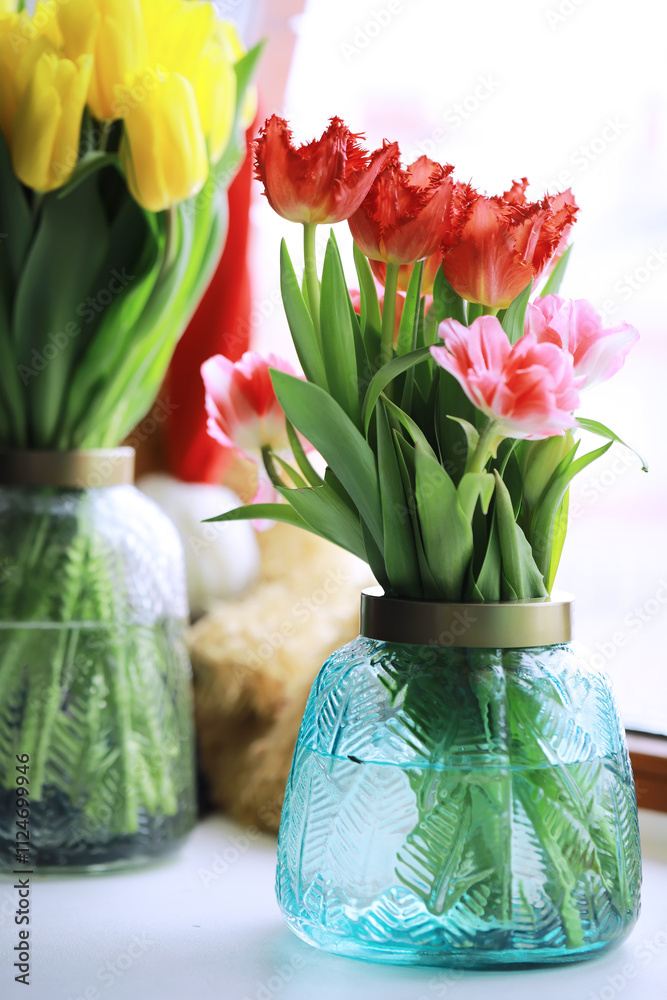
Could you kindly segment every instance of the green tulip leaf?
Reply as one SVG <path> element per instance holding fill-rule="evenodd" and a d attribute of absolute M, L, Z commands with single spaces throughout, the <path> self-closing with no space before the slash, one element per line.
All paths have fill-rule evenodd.
<path fill-rule="evenodd" d="M 382 321 L 378 297 L 374 278 L 367 258 L 362 254 L 357 245 L 353 244 L 354 261 L 360 285 L 361 311 L 361 330 L 368 357 L 373 364 L 373 372 L 375 368 L 376 362 L 380 355 L 380 338 Z"/>
<path fill-rule="evenodd" d="M 293 489 L 277 486 L 277 490 L 296 512 L 311 528 L 314 532 L 345 549 L 363 560 L 367 557 L 358 515 L 347 506 L 329 485 L 323 483 L 322 487 Z"/>
<path fill-rule="evenodd" d="M 322 485 L 323 480 L 313 468 L 308 459 L 305 450 L 297 433 L 290 422 L 286 420 L 286 427 L 288 438 L 292 452 L 299 468 L 306 481 L 313 487 L 318 487 Z"/>
<path fill-rule="evenodd" d="M 548 578 L 552 559 L 552 549 L 557 520 L 560 508 L 570 483 L 577 474 L 608 451 L 613 442 L 609 440 L 607 444 L 573 461 L 575 448 L 565 457 L 554 474 L 550 485 L 543 495 L 535 510 L 529 533 L 530 541 L 536 563 L 545 578 Z"/>
<path fill-rule="evenodd" d="M 13 172 L 8 149 L 4 137 L 0 131 L 0 447 L 26 447 L 28 443 L 27 417 L 25 403 L 25 379 L 20 379 L 13 343 L 11 328 L 11 316 L 14 291 L 31 240 L 33 222 L 23 188 Z"/>
<path fill-rule="evenodd" d="M 329 239 L 327 246 L 322 275 L 320 309 L 322 355 L 330 393 L 357 427 L 361 426 L 359 395 L 359 385 L 354 328 L 352 322 L 349 295 L 338 251 L 334 239 Z"/>
<path fill-rule="evenodd" d="M 465 303 L 461 296 L 456 292 L 444 274 L 442 267 L 440 267 L 435 277 L 433 288 L 433 305 L 434 317 L 438 324 L 444 320 L 450 318 L 466 325 Z"/>
<path fill-rule="evenodd" d="M 429 416 L 415 412 L 417 419 L 427 418 L 432 427 L 435 410 L 436 390 L 437 388 L 433 374 L 436 366 L 434 360 L 429 356 L 426 364 L 409 368 L 406 373 L 405 382 L 401 403 L 402 408 L 413 412 L 413 401 L 417 392 L 417 404 L 420 397 L 427 400 L 433 391 L 433 404 L 429 412 Z M 416 313 L 413 341 L 415 349 L 423 349 L 429 347 L 425 342 L 424 332 L 425 324 L 424 312 L 425 308 L 425 299 L 421 296 Z"/>
<path fill-rule="evenodd" d="M 308 483 L 300 474 L 297 470 L 292 467 L 289 463 L 276 454 L 271 454 L 271 460 L 275 467 L 276 461 L 280 467 L 296 489 L 308 488 Z M 276 486 L 281 486 L 284 484 L 274 482 L 274 477 L 270 477 Z M 265 464 L 266 467 L 266 459 Z"/>
<path fill-rule="evenodd" d="M 368 387 L 362 409 L 362 413 L 365 431 L 368 431 L 373 412 L 378 399 L 388 385 L 398 376 L 414 365 L 418 364 L 430 356 L 430 351 L 428 347 L 424 347 L 417 350 L 393 359 L 379 369 L 373 377 Z"/>
<path fill-rule="evenodd" d="M 383 524 L 385 566 L 393 593 L 400 595 L 420 595 L 420 580 L 411 521 L 405 514 L 406 500 L 400 468 L 385 407 L 379 405 L 377 412 L 378 464 Z"/>
<path fill-rule="evenodd" d="M 416 334 L 419 317 L 419 309 L 421 298 L 421 288 L 424 264 L 422 260 L 413 266 L 403 307 L 396 350 L 397 356 L 403 356 L 416 349 Z"/>
<path fill-rule="evenodd" d="M 284 238 L 281 242 L 280 256 L 281 290 L 283 303 L 296 352 L 304 372 L 309 381 L 326 390 L 328 383 L 321 352 L 311 316 L 303 296 L 287 250 Z"/>
<path fill-rule="evenodd" d="M 472 598 L 481 601 L 500 601 L 502 588 L 501 579 L 502 572 L 500 546 L 498 536 L 497 519 L 494 515 L 491 522 L 491 527 L 484 559 L 473 589 Z"/>
<path fill-rule="evenodd" d="M 552 539 L 551 550 L 547 580 L 547 589 L 551 592 L 555 579 L 563 549 L 568 527 L 569 501 L 569 489 L 568 489 L 557 511 Z"/>
<path fill-rule="evenodd" d="M 458 424 L 464 433 L 467 447 L 467 453 L 464 464 L 474 455 L 478 445 L 480 436 L 478 431 L 469 421 L 457 416 L 448 416 L 448 419 Z"/>
<path fill-rule="evenodd" d="M 434 423 L 438 447 L 443 465 L 456 484 L 463 474 L 470 452 L 470 444 L 474 439 L 474 434 L 470 439 L 464 428 L 464 423 L 473 428 L 477 412 L 454 376 L 438 366 L 435 370 L 434 386 L 435 390 Z M 451 419 L 453 414 L 457 415 L 457 419 Z"/>
<path fill-rule="evenodd" d="M 382 398 L 385 405 L 391 414 L 408 432 L 412 438 L 415 444 L 419 444 L 424 452 L 435 462 L 439 464 L 434 451 L 418 424 L 407 414 L 383 394 Z"/>
<path fill-rule="evenodd" d="M 537 565 L 530 546 L 520 526 L 516 523 L 512 500 L 508 490 L 498 472 L 494 471 L 496 483 L 496 512 L 500 552 L 502 560 L 503 600 L 521 600 L 548 596 L 543 575 Z"/>
<path fill-rule="evenodd" d="M 409 517 L 411 522 L 420 577 L 421 589 L 425 599 L 437 599 L 439 595 L 439 589 L 428 564 L 422 539 L 416 503 L 415 484 L 415 448 L 396 430 L 392 431 L 397 459 L 401 475 L 406 505 L 400 512 L 402 516 Z"/>
<path fill-rule="evenodd" d="M 0 234 L 0 258 L 2 271 L 7 270 L 7 282 L 3 281 L 2 295 L 8 295 L 8 302 L 12 298 L 14 285 L 18 280 L 33 233 L 33 219 L 23 187 L 14 173 L 7 144 L 0 130 Z"/>
<path fill-rule="evenodd" d="M 26 387 L 25 394 L 32 436 L 31 447 L 56 448 L 59 425 L 66 408 L 67 398 L 77 347 L 77 338 L 82 335 L 81 308 L 88 296 L 100 293 L 95 281 L 107 248 L 108 227 L 103 205 L 94 178 L 90 179 L 61 200 L 55 192 L 45 196 L 40 209 L 40 220 L 18 278 L 14 303 L 13 330 L 16 364 Z"/>
<path fill-rule="evenodd" d="M 436 459 L 417 441 L 415 452 L 415 489 L 418 514 L 426 557 L 430 571 L 438 587 L 440 600 L 460 600 L 464 580 L 473 552 L 473 537 L 471 524 L 461 507 L 457 490 L 451 479 Z"/>
<path fill-rule="evenodd" d="M 611 441 L 620 443 L 631 451 L 639 458 L 642 467 L 642 471 L 648 472 L 648 466 L 645 460 L 640 453 L 603 424 L 597 421 L 581 417 L 577 417 L 577 425 L 582 429 Z"/>
<path fill-rule="evenodd" d="M 539 293 L 539 298 L 551 294 L 557 294 L 559 290 L 567 268 L 572 247 L 570 244 L 558 260 L 543 288 Z"/>
<path fill-rule="evenodd" d="M 287 418 L 321 454 L 353 501 L 361 518 L 367 525 L 379 549 L 383 549 L 382 516 L 375 457 L 369 445 L 341 407 L 325 390 L 316 385 L 272 368 L 271 375 L 278 400 Z"/>
<path fill-rule="evenodd" d="M 486 515 L 495 490 L 495 481 L 493 475 L 489 473 L 466 473 L 462 478 L 457 488 L 461 507 L 469 521 L 471 522 L 479 499 L 482 512 Z"/>
<path fill-rule="evenodd" d="M 295 509 L 288 503 L 259 503 L 238 507 L 219 515 L 204 519 L 203 523 L 267 520 L 290 524 L 312 533 L 320 537 L 324 537 L 299 515 Z"/>
<path fill-rule="evenodd" d="M 65 198 L 83 182 L 106 166 L 112 166 L 123 176 L 123 171 L 117 154 L 93 150 L 83 155 L 76 165 L 68 181 L 55 192 L 55 196 L 60 199 Z"/>
<path fill-rule="evenodd" d="M 524 336 L 525 316 L 533 284 L 532 280 L 510 305 L 505 312 L 502 322 L 502 326 L 506 333 L 512 345 Z"/>

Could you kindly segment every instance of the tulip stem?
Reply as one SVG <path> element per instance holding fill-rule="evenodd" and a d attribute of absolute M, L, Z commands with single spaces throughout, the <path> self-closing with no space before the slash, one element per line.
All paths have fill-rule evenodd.
<path fill-rule="evenodd" d="M 499 311 L 499 307 L 493 307 L 484 305 L 482 309 L 482 315 L 489 315 L 496 316 Z"/>
<path fill-rule="evenodd" d="M 109 138 L 112 128 L 112 122 L 106 121 L 102 123 L 100 139 L 98 150 L 102 152 L 106 151 Z"/>
<path fill-rule="evenodd" d="M 392 360 L 394 343 L 394 323 L 398 278 L 400 265 L 387 263 L 386 267 L 384 300 L 382 312 L 381 345 L 381 366 Z"/>
<path fill-rule="evenodd" d="M 316 223 L 304 223 L 304 256 L 306 287 L 310 312 L 318 341 L 321 342 L 320 325 L 320 288 L 316 263 Z"/>
<path fill-rule="evenodd" d="M 43 193 L 39 193 L 35 192 L 32 203 L 32 215 L 33 221 L 37 219 L 43 203 L 45 197 Z"/>
<path fill-rule="evenodd" d="M 489 419 L 480 436 L 475 451 L 469 459 L 465 469 L 466 473 L 479 473 L 483 472 L 489 457 L 495 457 L 498 445 L 504 436 L 498 433 L 497 423 L 493 419 Z"/>
<path fill-rule="evenodd" d="M 270 445 L 264 445 L 261 450 L 262 458 L 265 469 L 273 486 L 285 488 L 287 484 L 283 480 L 277 470 L 274 462 L 272 450 Z"/>

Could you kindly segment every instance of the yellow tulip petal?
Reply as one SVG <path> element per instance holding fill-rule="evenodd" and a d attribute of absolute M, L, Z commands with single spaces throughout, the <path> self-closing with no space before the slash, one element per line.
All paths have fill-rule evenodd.
<path fill-rule="evenodd" d="M 196 95 L 201 115 L 202 125 L 207 141 L 211 162 L 216 163 L 220 158 L 228 143 L 234 120 L 236 101 L 236 76 L 230 63 L 219 53 L 210 53 L 202 59 L 196 83 Z"/>
<path fill-rule="evenodd" d="M 142 100 L 132 100 L 132 84 L 122 89 L 121 97 L 125 101 L 124 132 L 119 153 L 126 172 L 131 193 L 142 206 L 152 211 L 160 211 L 197 193 L 203 186 L 208 175 L 208 158 L 199 112 L 192 85 L 180 73 L 156 72 L 156 86 L 147 90 Z"/>
<path fill-rule="evenodd" d="M 115 103 L 115 88 L 142 69 L 148 62 L 148 49 L 141 0 L 69 0 L 59 9 L 58 16 L 64 39 L 65 53 L 72 61 L 85 54 L 93 54 L 94 60 L 88 102 L 93 115 L 100 120 L 112 120 L 117 117 Z"/>
<path fill-rule="evenodd" d="M 234 24 L 228 21 L 217 20 L 215 28 L 216 39 L 222 48 L 229 62 L 234 63 L 238 61 L 247 51 Z"/>
<path fill-rule="evenodd" d="M 209 37 L 216 20 L 212 5 L 194 0 L 143 0 L 146 23 L 146 27 L 151 59 L 154 63 L 164 66 L 168 71 L 179 73 L 194 83 L 201 52 Z"/>
<path fill-rule="evenodd" d="M 46 36 L 40 36 L 21 48 L 19 57 L 14 71 L 13 80 L 14 95 L 17 103 L 20 101 L 35 72 L 36 66 L 43 54 L 51 54 L 57 61 L 58 55 L 57 51 Z"/>
<path fill-rule="evenodd" d="M 63 38 L 58 21 L 57 10 L 57 4 L 39 1 L 35 6 L 34 13 L 30 16 L 25 12 L 21 12 L 19 29 L 26 41 L 33 40 L 39 37 L 46 37 L 60 53 L 63 45 Z"/>
<path fill-rule="evenodd" d="M 62 107 L 62 117 L 61 126 L 56 134 L 52 155 L 51 172 L 57 187 L 68 179 L 77 163 L 79 152 L 82 113 L 86 101 L 93 65 L 93 59 L 91 55 L 80 56 L 74 65 L 68 60 L 60 60 L 57 81 Z"/>
<path fill-rule="evenodd" d="M 61 102 L 55 83 L 57 57 L 49 53 L 43 53 L 35 65 L 33 76 L 19 102 L 14 126 L 11 151 L 13 168 L 22 183 L 39 191 L 49 190 L 49 171 L 53 146 L 62 111 Z"/>
<path fill-rule="evenodd" d="M 81 58 L 76 63 L 60 58 L 54 52 L 43 51 L 35 63 L 31 77 L 19 101 L 13 129 L 11 152 L 14 171 L 22 182 L 33 189 L 44 192 L 60 187 L 67 181 L 77 162 L 81 120 L 92 69 L 91 56 Z"/>

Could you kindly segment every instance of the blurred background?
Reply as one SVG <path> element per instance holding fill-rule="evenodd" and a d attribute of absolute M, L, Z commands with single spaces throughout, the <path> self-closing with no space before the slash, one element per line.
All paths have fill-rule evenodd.
<path fill-rule="evenodd" d="M 612 326 L 625 319 L 640 329 L 641 341 L 616 379 L 587 393 L 582 413 L 602 420 L 646 456 L 651 472 L 642 474 L 639 459 L 619 445 L 579 478 L 572 490 L 570 529 L 557 585 L 577 595 L 577 632 L 598 664 L 603 660 L 612 673 L 627 726 L 667 734 L 667 479 L 662 408 L 667 357 L 667 328 L 663 307 L 667 283 L 667 77 L 664 71 L 664 40 L 652 0 L 638 0 L 630 7 L 619 0 L 522 0 L 503 5 L 491 0 L 470 0 L 465 4 L 428 0 L 274 0 L 254 4 L 228 0 L 217 5 L 221 15 L 236 18 L 248 41 L 269 37 L 260 76 L 260 120 L 275 111 L 288 119 L 299 143 L 321 135 L 330 117 L 337 114 L 373 148 L 385 138 L 399 142 L 406 163 L 422 154 L 455 165 L 455 176 L 493 194 L 507 189 L 515 177 L 528 176 L 532 198 L 571 186 L 581 210 L 573 235 L 574 248 L 562 293 L 591 300 Z M 294 259 L 300 260 L 300 230 L 273 214 L 255 181 L 251 211 L 252 339 L 254 347 L 290 355 L 291 347 L 278 289 L 278 243 L 284 234 Z M 346 245 L 346 224 L 341 224 L 336 239 Z"/>

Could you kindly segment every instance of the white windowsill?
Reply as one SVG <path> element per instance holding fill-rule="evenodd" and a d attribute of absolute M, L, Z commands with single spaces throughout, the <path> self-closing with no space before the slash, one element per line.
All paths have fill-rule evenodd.
<path fill-rule="evenodd" d="M 30 993 L 13 981 L 12 954 L 16 929 L 12 919 L 16 893 L 7 874 L 0 881 L 0 995 L 4 998 L 29 996 L 30 1000 L 294 1000 L 434 1000 L 445 996 L 457 1000 L 615 1000 L 663 1000 L 667 995 L 667 814 L 640 812 L 644 858 L 643 910 L 639 923 L 625 944 L 600 959 L 554 968 L 501 972 L 461 972 L 432 968 L 400 968 L 353 961 L 321 953 L 299 941 L 285 928 L 274 897 L 275 839 L 245 832 L 227 819 L 214 817 L 200 824 L 178 857 L 145 871 L 101 876 L 33 877 L 31 938 L 32 960 Z"/>

